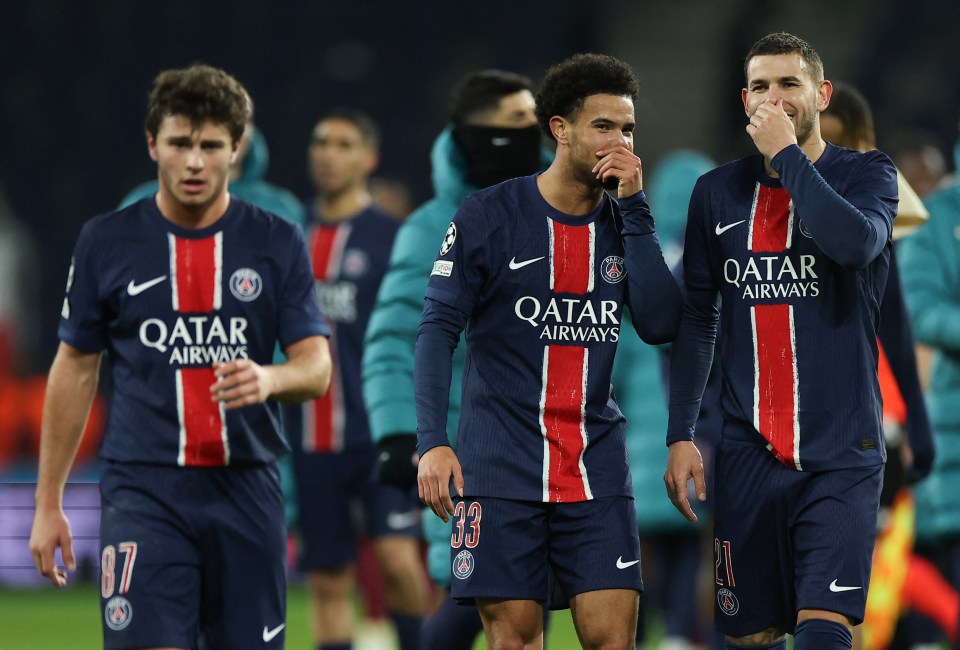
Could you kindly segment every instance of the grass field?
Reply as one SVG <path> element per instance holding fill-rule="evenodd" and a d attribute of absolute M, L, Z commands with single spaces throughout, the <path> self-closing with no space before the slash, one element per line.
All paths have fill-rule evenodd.
<path fill-rule="evenodd" d="M 69 586 L 60 592 L 50 587 L 24 589 L 0 588 L 0 649 L 5 650 L 89 650 L 101 647 L 102 641 L 100 622 L 101 616 L 96 583 L 86 582 Z M 308 650 L 312 648 L 306 616 L 307 608 L 305 591 L 301 585 L 291 585 L 288 602 L 288 624 L 286 632 L 286 647 L 292 650 Z M 573 650 L 579 647 L 568 610 L 553 615 L 547 642 L 549 650 Z M 355 650 L 393 650 L 393 645 L 363 634 L 363 629 Z M 475 650 L 486 647 L 481 638 L 475 646 Z"/>

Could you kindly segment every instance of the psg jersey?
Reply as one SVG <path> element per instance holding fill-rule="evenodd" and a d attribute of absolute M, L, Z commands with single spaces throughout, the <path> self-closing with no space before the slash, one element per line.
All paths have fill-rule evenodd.
<path fill-rule="evenodd" d="M 575 217 L 554 210 L 539 193 L 535 176 L 512 180 L 473 195 L 464 202 L 445 235 L 425 296 L 469 315 L 466 333 L 467 351 L 457 449 L 469 495 L 552 502 L 572 502 L 607 496 L 631 494 L 631 482 L 624 442 L 625 422 L 612 393 L 610 380 L 627 286 L 619 207 L 607 194 L 592 214 Z M 447 440 L 443 431 L 419 431 L 421 438 Z"/>
<path fill-rule="evenodd" d="M 277 342 L 282 348 L 310 336 L 329 334 L 318 305 L 304 238 L 295 225 L 233 197 L 225 215 L 210 227 L 195 230 L 182 228 L 162 217 L 152 196 L 118 211 L 96 217 L 85 224 L 75 247 L 58 334 L 65 343 L 88 352 L 106 351 L 105 361 L 112 375 L 114 393 L 100 454 L 106 460 L 185 466 L 214 466 L 271 462 L 288 449 L 279 429 L 279 407 L 272 401 L 229 411 L 210 397 L 214 364 L 245 357 L 263 365 L 271 364 Z"/>
<path fill-rule="evenodd" d="M 725 420 L 724 437 L 762 442 L 778 460 L 792 469 L 818 471 L 883 463 L 885 457 L 881 426 L 881 401 L 877 376 L 879 309 L 889 266 L 889 240 L 877 241 L 878 256 L 856 264 L 842 263 L 823 250 L 856 249 L 855 243 L 838 239 L 839 216 L 855 216 L 847 222 L 868 223 L 867 214 L 890 230 L 898 201 L 893 163 L 881 152 L 862 153 L 829 145 L 813 166 L 796 146 L 782 154 L 782 182 L 765 174 L 761 155 L 727 164 L 700 177 L 691 199 L 684 255 L 685 279 L 688 291 L 721 295 L 719 352 L 723 371 L 721 405 Z M 680 413 L 676 405 L 690 402 L 685 395 L 672 395 L 669 441 L 690 438 L 695 412 Z M 673 353 L 686 343 L 683 328 Z M 673 390 L 692 383 L 681 377 Z M 793 197 L 784 185 L 795 187 Z"/>

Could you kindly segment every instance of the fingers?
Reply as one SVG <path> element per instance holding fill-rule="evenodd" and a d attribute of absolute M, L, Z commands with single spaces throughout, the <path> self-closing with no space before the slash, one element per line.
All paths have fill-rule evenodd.
<path fill-rule="evenodd" d="M 697 523 L 698 519 L 691 506 L 686 496 L 686 491 L 687 477 L 680 477 L 672 476 L 668 473 L 664 475 L 665 486 L 668 496 L 673 504 L 677 509 L 685 518 L 693 523 Z"/>
<path fill-rule="evenodd" d="M 38 573 L 49 580 L 53 586 L 59 589 L 65 587 L 67 583 L 67 576 L 66 572 L 55 564 L 55 557 L 54 546 L 43 550 L 34 550 L 32 554 Z M 68 541 L 64 546 L 62 551 L 65 563 L 70 570 L 75 570 L 75 561 L 72 550 L 72 546 Z"/>
<path fill-rule="evenodd" d="M 227 409 L 234 409 L 262 402 L 265 398 L 259 366 L 248 360 L 239 360 L 227 363 L 214 365 L 214 374 L 217 380 L 210 388 L 212 401 L 224 402 Z"/>
<path fill-rule="evenodd" d="M 435 515 L 445 522 L 449 521 L 448 513 L 453 514 L 453 506 L 448 487 L 450 477 L 448 473 L 445 480 L 440 478 L 441 474 L 428 471 L 419 477 L 418 493 L 422 501 L 432 510 Z"/>

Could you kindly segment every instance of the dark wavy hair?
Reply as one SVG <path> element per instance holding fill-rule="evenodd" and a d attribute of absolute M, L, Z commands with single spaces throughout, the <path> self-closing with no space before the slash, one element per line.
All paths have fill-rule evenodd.
<path fill-rule="evenodd" d="M 601 94 L 620 96 L 628 96 L 635 102 L 639 96 L 639 82 L 628 64 L 612 56 L 592 53 L 579 53 L 553 66 L 547 72 L 536 98 L 536 113 L 539 124 L 543 132 L 553 138 L 549 123 L 551 118 L 558 115 L 570 120 L 575 120 L 589 96 Z"/>
<path fill-rule="evenodd" d="M 149 96 L 145 124 L 147 131 L 155 138 L 162 122 L 167 116 L 178 115 L 186 117 L 196 128 L 208 121 L 226 127 L 234 143 L 238 142 L 253 114 L 253 102 L 244 87 L 232 76 L 220 69 L 200 64 L 195 64 L 187 68 L 163 71 L 155 79 Z"/>
<path fill-rule="evenodd" d="M 843 128 L 843 139 L 833 144 L 857 150 L 864 146 L 868 150 L 876 148 L 876 141 L 872 111 L 865 97 L 853 86 L 840 82 L 834 82 L 832 95 L 829 104 L 822 114 L 833 116 L 838 119 Z"/>
<path fill-rule="evenodd" d="M 763 55 L 798 54 L 810 68 L 813 81 L 818 83 L 824 80 L 824 69 L 820 56 L 810 44 L 797 36 L 784 32 L 778 32 L 767 35 L 755 43 L 748 52 L 744 60 L 744 76 L 747 77 L 747 69 L 752 58 Z"/>
<path fill-rule="evenodd" d="M 502 98 L 524 90 L 532 91 L 533 85 L 531 80 L 524 75 L 497 69 L 484 69 L 469 73 L 459 81 L 452 95 L 452 107 L 450 121 L 455 125 L 469 124 L 488 112 L 496 111 Z"/>
<path fill-rule="evenodd" d="M 317 121 L 314 128 L 321 123 L 328 120 L 341 120 L 352 124 L 359 132 L 364 143 L 373 150 L 379 150 L 381 141 L 381 133 L 377 124 L 370 115 L 363 111 L 350 107 L 335 107 L 322 115 Z"/>

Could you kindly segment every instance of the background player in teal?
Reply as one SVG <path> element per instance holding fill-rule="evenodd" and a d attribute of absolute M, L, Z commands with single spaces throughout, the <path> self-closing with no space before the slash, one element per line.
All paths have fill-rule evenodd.
<path fill-rule="evenodd" d="M 317 649 L 349 648 L 352 642 L 354 568 L 361 529 L 372 539 L 375 554 L 384 576 L 387 604 L 403 650 L 418 650 L 426 586 L 419 549 L 420 504 L 411 488 L 404 490 L 377 482 L 375 452 L 361 390 L 361 359 L 364 335 L 399 223 L 373 204 L 366 183 L 379 162 L 379 131 L 367 114 L 352 109 L 336 109 L 326 114 L 314 127 L 308 153 L 311 176 L 319 194 L 308 205 L 312 218 L 307 234 L 320 305 L 330 324 L 333 367 L 330 391 L 325 396 L 287 409 L 287 422 L 293 453 L 301 547 L 300 568 L 308 573 L 312 627 Z"/>
<path fill-rule="evenodd" d="M 548 167 L 553 157 L 542 146 L 541 132 L 537 124 L 531 81 L 525 77 L 502 70 L 482 70 L 468 73 L 454 90 L 450 124 L 436 139 L 431 156 L 434 197 L 415 211 L 399 231 L 368 328 L 363 358 L 364 392 L 373 436 L 381 451 L 379 466 L 381 479 L 406 490 L 416 485 L 416 423 L 413 379 L 416 332 L 423 306 L 423 298 L 435 256 L 435 249 L 424 250 L 424 242 L 439 242 L 463 199 L 480 188 Z M 446 597 L 437 612 L 425 621 L 421 641 L 423 650 L 469 650 L 483 625 L 475 608 L 460 606 Z M 427 561 L 430 578 L 447 594 L 450 586 L 450 552 L 451 524 L 433 516 L 423 518 L 423 531 L 428 544 Z M 465 347 L 460 344 L 454 353 L 448 419 L 454 435 L 449 442 L 455 446 L 456 425 L 460 415 L 460 384 Z"/>
<path fill-rule="evenodd" d="M 544 174 L 510 180 L 472 195 L 464 202 L 447 231 L 428 286 L 415 357 L 420 496 L 441 519 L 455 518 L 451 549 L 454 598 L 476 600 L 491 647 L 534 647 L 542 643 L 542 606 L 548 599 L 548 565 L 560 588 L 559 600 L 569 602 L 581 642 L 589 647 L 630 647 L 634 643 L 640 576 L 639 546 L 624 439 L 624 421 L 611 391 L 610 378 L 624 302 L 629 304 L 638 333 L 650 343 L 671 340 L 679 320 L 680 292 L 663 259 L 642 189 L 640 160 L 633 152 L 634 105 L 639 85 L 628 65 L 610 56 L 576 55 L 549 69 L 537 98 L 536 111 L 541 128 L 557 141 L 557 157 Z M 450 448 L 445 430 L 452 352 L 469 319 L 457 453 Z M 618 201 L 605 194 L 604 188 L 618 191 Z M 451 481 L 458 497 L 451 500 Z"/>
<path fill-rule="evenodd" d="M 700 178 L 691 200 L 684 252 L 686 302 L 680 332 L 672 350 L 668 464 L 663 481 L 674 504 L 690 521 L 697 521 L 685 494 L 691 477 L 701 501 L 706 496 L 701 459 L 692 441 L 699 403 L 710 366 L 717 323 L 716 297 L 721 296 L 720 318 L 723 428 L 715 463 L 716 621 L 731 647 L 785 648 L 785 632 L 795 633 L 795 650 L 843 648 L 851 645 L 851 627 L 863 620 L 885 454 L 877 373 L 880 304 L 887 277 L 892 222 L 897 210 L 896 172 L 888 156 L 876 151 L 860 153 L 823 142 L 818 117 L 830 101 L 832 85 L 824 79 L 821 58 L 804 40 L 780 32 L 759 40 L 745 58 L 742 99 L 749 122 L 746 128 L 760 154 L 724 165 Z"/>
<path fill-rule="evenodd" d="M 73 569 L 70 527 L 62 511 L 62 491 L 96 387 L 103 349 L 114 381 L 111 414 L 102 445 L 101 597 L 105 648 L 283 647 L 285 619 L 285 525 L 277 458 L 289 449 L 279 430 L 279 409 L 274 400 L 297 401 L 323 394 L 329 381 L 328 329 L 316 301 L 304 238 L 295 225 L 229 196 L 228 170 L 252 105 L 244 88 L 225 72 L 205 65 L 160 73 L 150 95 L 146 123 L 148 151 L 158 166 L 158 194 L 88 222 L 78 238 L 60 322 L 61 344 L 49 375 L 44 412 L 35 517 L 30 545 L 38 570 L 59 587 L 66 583 L 66 574 L 55 565 L 54 552 L 59 546 L 68 569 Z M 278 341 L 289 359 L 284 364 L 270 365 Z"/>

